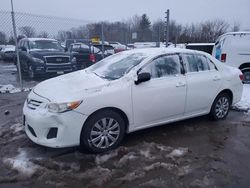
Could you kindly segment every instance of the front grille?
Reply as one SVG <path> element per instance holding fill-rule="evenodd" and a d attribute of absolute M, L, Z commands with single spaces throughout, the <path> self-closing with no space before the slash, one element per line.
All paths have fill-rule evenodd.
<path fill-rule="evenodd" d="M 30 109 L 34 110 L 38 108 L 42 103 L 43 102 L 31 99 L 28 99 L 27 101 L 27 105 Z"/>
<path fill-rule="evenodd" d="M 47 64 L 55 65 L 62 64 L 69 64 L 70 62 L 70 57 L 68 56 L 47 56 L 45 57 L 46 63 Z"/>

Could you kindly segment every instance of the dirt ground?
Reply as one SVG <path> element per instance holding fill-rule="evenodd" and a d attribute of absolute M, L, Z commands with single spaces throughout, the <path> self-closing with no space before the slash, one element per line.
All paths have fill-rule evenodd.
<path fill-rule="evenodd" d="M 52 149 L 40 146 L 33 143 L 29 140 L 25 134 L 22 122 L 22 107 L 28 93 L 23 91 L 22 93 L 4 94 L 0 94 L 0 187 L 4 188 L 9 187 L 13 188 L 32 187 L 40 188 L 45 187 L 116 187 L 156 187 L 168 187 L 172 188 L 187 187 L 239 187 L 248 188 L 250 183 L 250 116 L 243 112 L 231 111 L 226 120 L 215 122 L 211 121 L 205 116 L 149 129 L 131 134 L 126 136 L 125 140 L 119 148 L 108 153 L 97 155 L 91 154 L 81 150 L 77 147 L 60 149 Z M 13 64 L 0 62 L 0 84 L 11 84 L 18 88 L 18 79 L 15 66 Z M 32 87 L 41 80 L 32 81 L 24 77 L 24 87 Z"/>
<path fill-rule="evenodd" d="M 0 187 L 172 187 L 249 187 L 250 179 L 250 117 L 241 112 L 231 111 L 227 119 L 222 121 L 215 122 L 211 121 L 205 116 L 167 125 L 149 129 L 131 134 L 126 137 L 121 147 L 111 152 L 99 155 L 90 154 L 77 148 L 52 149 L 36 145 L 29 140 L 25 135 L 21 120 L 22 106 L 27 95 L 27 91 L 22 93 L 6 94 L 0 95 L 0 175 Z M 9 110 L 9 114 L 5 115 L 5 110 Z"/>

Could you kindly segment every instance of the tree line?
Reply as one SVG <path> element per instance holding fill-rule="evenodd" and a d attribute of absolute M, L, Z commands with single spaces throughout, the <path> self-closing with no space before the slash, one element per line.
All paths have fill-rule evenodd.
<path fill-rule="evenodd" d="M 92 23 L 67 30 L 58 31 L 58 33 L 52 35 L 46 31 L 42 31 L 38 33 L 36 31 L 32 26 L 23 26 L 18 28 L 18 39 L 25 37 L 39 37 L 46 38 L 50 37 L 58 39 L 60 41 L 64 41 L 67 39 L 78 39 L 82 38 L 89 39 L 93 37 L 101 37 L 101 28 L 103 28 L 104 37 L 106 41 L 117 41 L 126 44 L 136 42 L 163 42 L 165 38 L 165 34 L 166 30 L 165 25 L 165 20 L 160 19 L 152 23 L 147 15 L 144 14 L 140 16 L 136 15 L 126 20 L 115 22 L 100 22 Z M 203 43 L 210 42 L 214 42 L 221 35 L 229 31 L 237 31 L 240 29 L 240 25 L 236 23 L 232 28 L 226 21 L 219 19 L 215 20 L 211 20 L 205 21 L 198 23 L 187 24 L 185 25 L 177 23 L 175 20 L 171 20 L 169 26 L 169 36 L 170 42 L 176 43 L 203 42 Z M 5 33 L 0 31 L 0 44 L 14 44 L 13 36 L 8 37 Z"/>

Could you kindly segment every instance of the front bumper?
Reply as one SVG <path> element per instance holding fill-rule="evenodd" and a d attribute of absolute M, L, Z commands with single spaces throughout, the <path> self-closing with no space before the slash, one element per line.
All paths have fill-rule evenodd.
<path fill-rule="evenodd" d="M 74 111 L 70 111 L 63 113 L 52 113 L 48 112 L 46 108 L 44 108 L 44 104 L 49 101 L 38 99 L 38 95 L 35 101 L 42 101 L 41 106 L 35 109 L 29 107 L 26 101 L 23 108 L 23 112 L 25 131 L 27 135 L 33 142 L 44 146 L 56 148 L 63 147 L 67 147 L 80 145 L 80 140 L 81 130 L 83 125 L 87 118 L 87 116 L 80 113 Z"/>

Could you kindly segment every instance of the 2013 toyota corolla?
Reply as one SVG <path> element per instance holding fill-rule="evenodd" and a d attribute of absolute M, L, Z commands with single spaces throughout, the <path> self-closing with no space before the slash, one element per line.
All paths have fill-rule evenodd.
<path fill-rule="evenodd" d="M 142 129 L 206 114 L 210 114 L 213 119 L 218 120 L 225 118 L 228 114 L 231 105 L 239 101 L 242 94 L 242 74 L 238 69 L 224 65 L 206 53 L 183 49 L 155 48 L 153 49 L 141 49 L 122 52 L 106 58 L 87 69 L 50 79 L 40 83 L 29 94 L 23 108 L 25 131 L 29 138 L 35 143 L 50 147 L 63 147 L 80 145 L 94 152 L 104 152 L 119 146 L 125 134 Z"/>

